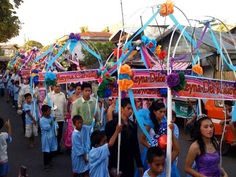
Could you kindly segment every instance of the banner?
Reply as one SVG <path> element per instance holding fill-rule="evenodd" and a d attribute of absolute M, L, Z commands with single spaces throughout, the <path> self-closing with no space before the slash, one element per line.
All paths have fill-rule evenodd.
<path fill-rule="evenodd" d="M 174 96 L 182 98 L 200 98 L 220 100 L 236 100 L 236 82 L 232 81 L 218 80 L 210 78 L 192 76 L 188 75 L 191 74 L 191 70 L 186 70 L 184 71 L 186 78 L 186 82 L 187 82 L 185 90 L 179 92 Z M 158 88 L 167 88 L 166 79 L 167 71 L 153 70 L 135 69 L 133 70 L 134 74 L 133 78 L 134 84 L 133 89 L 135 98 L 160 98 L 161 96 Z M 75 83 L 81 81 L 94 81 L 98 79 L 98 70 L 95 69 L 93 70 L 71 71 L 67 72 L 63 72 L 57 73 L 57 83 L 61 84 L 70 83 Z M 43 73 L 39 73 L 39 81 L 43 81 L 44 79 Z M 115 98 L 117 95 L 117 91 L 114 87 L 112 91 Z M 174 72 L 180 72 L 179 70 Z"/>
<path fill-rule="evenodd" d="M 132 79 L 134 82 L 134 86 L 132 86 L 136 89 L 151 88 L 167 88 L 166 79 L 167 71 L 165 70 L 157 70 L 133 69 L 134 76 Z M 190 75 L 192 71 L 190 70 L 175 70 L 175 72 L 184 72 L 186 76 L 187 75 Z"/>
<path fill-rule="evenodd" d="M 208 78 L 203 78 L 191 76 L 186 76 L 186 79 L 187 83 L 185 89 L 185 90 L 179 92 L 178 95 L 179 97 L 190 98 L 203 98 L 208 99 L 227 100 L 236 100 L 236 83 L 235 81 L 231 81 L 219 80 Z"/>
<path fill-rule="evenodd" d="M 160 93 L 159 90 L 160 89 L 133 89 L 134 98 L 162 98 Z M 112 97 L 118 97 L 118 93 L 117 88 L 113 88 L 112 91 Z"/>
<path fill-rule="evenodd" d="M 93 81 L 98 79 L 98 73 L 97 75 L 98 70 L 84 70 L 80 71 L 72 71 L 56 73 L 57 77 L 57 83 L 59 84 L 72 83 L 76 83 L 82 81 Z M 39 73 L 39 81 L 44 81 L 44 73 Z"/>

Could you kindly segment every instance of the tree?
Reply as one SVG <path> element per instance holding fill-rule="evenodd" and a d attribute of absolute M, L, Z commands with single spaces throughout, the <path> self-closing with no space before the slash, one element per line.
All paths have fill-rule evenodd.
<path fill-rule="evenodd" d="M 34 48 L 32 47 L 37 47 L 39 49 L 43 48 L 43 45 L 39 42 L 32 40 L 30 40 L 26 42 L 23 46 L 24 49 L 27 50 Z"/>
<path fill-rule="evenodd" d="M 88 26 L 84 26 L 80 27 L 80 29 L 81 33 L 88 32 Z"/>
<path fill-rule="evenodd" d="M 112 42 L 89 42 L 89 46 L 94 50 L 96 49 L 96 53 L 100 54 L 103 61 L 104 63 L 108 57 L 111 53 L 115 46 Z M 98 60 L 86 50 L 82 49 L 82 53 L 84 54 L 84 62 L 83 62 L 86 68 L 98 68 L 99 66 Z"/>
<path fill-rule="evenodd" d="M 104 32 L 110 32 L 110 30 L 108 26 L 106 27 L 101 31 Z"/>
<path fill-rule="evenodd" d="M 18 16 L 16 16 L 16 12 L 15 9 L 18 8 L 21 3 L 23 3 L 23 0 L 14 0 L 12 4 L 10 0 L 1 0 L 0 3 L 0 42 L 6 42 L 13 37 L 17 36 L 19 34 L 20 26 L 20 22 Z"/>

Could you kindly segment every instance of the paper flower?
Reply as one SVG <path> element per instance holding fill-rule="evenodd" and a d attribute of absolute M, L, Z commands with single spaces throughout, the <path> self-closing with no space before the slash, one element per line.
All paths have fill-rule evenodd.
<path fill-rule="evenodd" d="M 118 84 L 120 88 L 121 91 L 126 91 L 132 88 L 134 83 L 133 82 L 132 80 L 122 79 L 123 80 L 118 80 Z"/>
<path fill-rule="evenodd" d="M 133 73 L 129 65 L 125 64 L 121 66 L 120 69 L 120 73 L 118 83 L 119 86 L 121 91 L 127 91 L 127 90 L 132 88 L 133 84 L 134 84 L 131 78 L 132 78 L 133 74 Z"/>
<path fill-rule="evenodd" d="M 70 33 L 69 38 L 69 39 L 79 41 L 81 38 L 79 33 L 75 34 L 74 33 Z"/>
<path fill-rule="evenodd" d="M 125 64 L 121 66 L 120 69 L 120 74 L 127 74 L 132 77 L 133 75 L 133 71 L 132 71 L 130 66 L 126 64 Z"/>
<path fill-rule="evenodd" d="M 160 87 L 159 92 L 162 97 L 166 97 L 167 95 L 167 88 L 161 88 Z"/>
<path fill-rule="evenodd" d="M 181 73 L 172 73 L 167 76 L 167 85 L 169 86 L 171 90 L 175 91 L 179 91 L 184 89 L 186 85 L 186 82 L 184 73 L 180 72 Z"/>
<path fill-rule="evenodd" d="M 160 13 L 161 16 L 163 17 L 168 16 L 168 15 L 173 13 L 174 11 L 174 5 L 171 1 L 167 1 L 166 3 L 161 4 Z"/>
<path fill-rule="evenodd" d="M 101 98 L 106 98 L 111 96 L 112 94 L 111 88 L 113 87 L 115 80 L 115 78 L 110 76 L 104 76 L 104 74 L 102 78 L 101 76 L 98 81 L 100 83 L 98 87 L 97 95 Z"/>
<path fill-rule="evenodd" d="M 149 48 L 150 51 L 153 52 L 155 51 L 157 43 L 155 39 L 150 39 L 146 36 L 144 34 L 141 38 L 141 40 L 147 48 Z"/>
<path fill-rule="evenodd" d="M 199 65 L 201 64 L 197 64 L 193 66 L 192 69 L 193 72 L 199 75 L 203 75 L 203 70 L 201 66 Z"/>
<path fill-rule="evenodd" d="M 52 72 L 46 72 L 45 75 L 45 79 L 46 85 L 51 86 L 55 86 L 56 84 L 56 78 L 57 80 L 56 75 L 56 74 Z"/>
<path fill-rule="evenodd" d="M 161 52 L 161 45 L 158 45 L 156 48 L 156 55 L 159 55 Z"/>
<path fill-rule="evenodd" d="M 178 86 L 178 85 L 180 82 L 179 74 L 177 73 L 172 73 L 168 75 L 167 78 L 167 84 L 170 88 L 174 88 L 172 87 Z"/>
<path fill-rule="evenodd" d="M 114 51 L 114 53 L 113 53 L 116 58 L 118 54 L 118 57 L 119 59 L 122 54 L 122 49 L 121 48 L 117 49 L 119 48 L 115 48 Z"/>
<path fill-rule="evenodd" d="M 164 50 L 162 51 L 158 54 L 158 58 L 161 60 L 164 60 L 166 58 L 167 54 L 168 53 Z"/>

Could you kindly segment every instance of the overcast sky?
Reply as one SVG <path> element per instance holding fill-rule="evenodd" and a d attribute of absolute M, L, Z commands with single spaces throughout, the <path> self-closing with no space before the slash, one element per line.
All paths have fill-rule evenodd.
<path fill-rule="evenodd" d="M 24 3 L 19 8 L 18 15 L 22 23 L 22 28 L 18 37 L 12 39 L 9 43 L 17 43 L 21 45 L 23 44 L 25 39 L 35 40 L 40 42 L 44 45 L 50 44 L 64 35 L 74 32 L 80 32 L 80 26 L 88 26 L 90 31 L 100 31 L 107 26 L 117 26 L 121 21 L 121 11 L 120 0 L 45 0 L 24 0 Z M 226 0 L 222 1 L 218 0 L 175 0 L 174 3 L 177 6 L 186 14 L 188 18 L 199 19 L 204 19 L 205 16 L 213 16 L 219 18 L 224 21 L 235 24 L 236 20 L 234 13 L 235 7 L 232 0 Z M 140 15 L 144 24 L 151 16 L 153 11 L 149 7 L 165 2 L 162 0 L 122 0 L 123 4 L 125 27 L 132 27 L 136 25 L 140 25 Z M 175 11 L 174 16 L 183 24 L 186 22 L 180 12 Z M 157 17 L 158 24 L 164 23 L 163 18 Z"/>

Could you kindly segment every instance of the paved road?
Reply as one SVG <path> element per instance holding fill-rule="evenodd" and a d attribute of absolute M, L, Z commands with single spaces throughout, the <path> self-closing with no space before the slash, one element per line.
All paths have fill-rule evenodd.
<path fill-rule="evenodd" d="M 15 177 L 18 175 L 19 165 L 25 165 L 28 170 L 29 177 L 68 177 L 72 176 L 71 170 L 71 166 L 70 155 L 67 153 L 62 154 L 55 157 L 53 162 L 55 167 L 48 172 L 43 171 L 42 154 L 40 148 L 40 139 L 38 136 L 36 146 L 34 149 L 29 149 L 27 146 L 27 141 L 23 135 L 21 119 L 16 113 L 15 109 L 12 108 L 11 104 L 6 103 L 5 99 L 0 97 L 0 116 L 6 119 L 8 118 L 11 120 L 13 129 L 13 142 L 9 146 L 8 153 L 9 151 L 9 156 L 10 170 L 9 177 Z M 223 165 L 228 173 L 230 177 L 236 177 L 236 149 L 232 149 L 228 155 L 223 157 Z M 190 142 L 186 140 L 189 138 L 181 130 L 180 141 L 181 147 L 181 151 L 179 159 L 179 166 L 180 172 L 182 177 L 186 176 L 183 171 L 184 161 Z"/>

